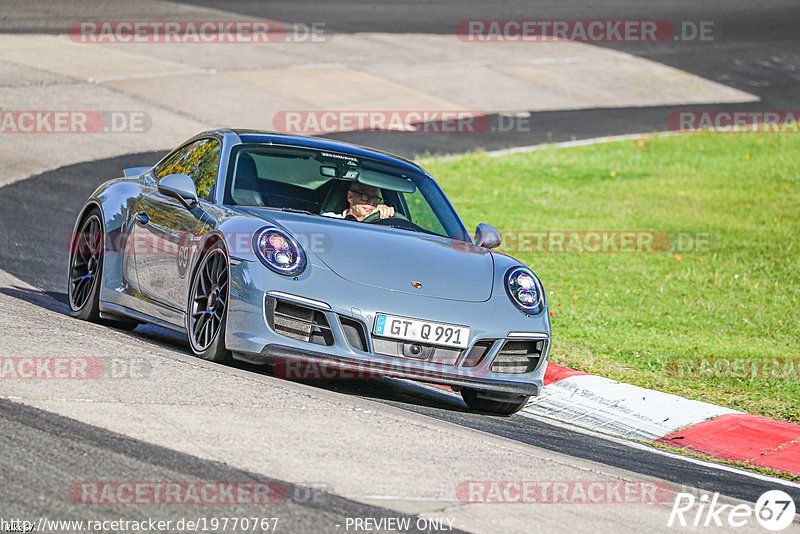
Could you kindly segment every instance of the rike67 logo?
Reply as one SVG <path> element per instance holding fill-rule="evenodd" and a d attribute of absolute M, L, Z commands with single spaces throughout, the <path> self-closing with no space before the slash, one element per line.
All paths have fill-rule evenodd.
<path fill-rule="evenodd" d="M 795 517 L 796 509 L 793 499 L 786 493 L 780 490 L 770 490 L 761 495 L 754 506 L 747 504 L 732 505 L 719 503 L 719 493 L 714 493 L 712 497 L 704 493 L 698 498 L 689 493 L 677 493 L 667 526 L 690 527 L 721 527 L 736 528 L 748 526 L 754 527 L 753 516 L 758 524 L 765 529 L 776 532 L 786 529 L 791 524 Z"/>

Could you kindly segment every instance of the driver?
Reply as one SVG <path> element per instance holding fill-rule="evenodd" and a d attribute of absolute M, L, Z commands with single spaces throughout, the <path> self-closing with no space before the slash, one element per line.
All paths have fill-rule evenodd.
<path fill-rule="evenodd" d="M 395 212 L 394 208 L 380 203 L 380 193 L 379 188 L 355 182 L 350 187 L 347 193 L 347 200 L 350 207 L 341 214 L 335 213 L 325 213 L 324 215 L 351 220 L 362 221 L 368 216 L 373 213 L 378 213 L 381 219 L 385 219 L 394 216 Z"/>

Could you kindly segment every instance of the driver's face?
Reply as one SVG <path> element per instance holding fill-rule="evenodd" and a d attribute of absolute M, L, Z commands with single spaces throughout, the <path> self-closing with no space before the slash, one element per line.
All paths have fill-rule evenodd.
<path fill-rule="evenodd" d="M 351 188 L 348 192 L 347 199 L 350 205 L 350 210 L 356 218 L 360 220 L 367 216 L 378 205 L 380 198 L 379 194 L 380 192 L 378 188 L 360 184 Z"/>

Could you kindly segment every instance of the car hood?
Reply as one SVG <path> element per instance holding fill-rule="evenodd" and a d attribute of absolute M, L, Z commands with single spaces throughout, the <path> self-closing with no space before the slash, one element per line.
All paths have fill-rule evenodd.
<path fill-rule="evenodd" d="M 303 246 L 307 254 L 313 254 L 339 276 L 349 281 L 367 286 L 406 293 L 453 300 L 481 302 L 491 298 L 494 275 L 494 263 L 492 255 L 487 249 L 451 239 L 377 225 L 263 209 L 247 208 L 248 212 L 265 220 L 276 222 L 292 233 Z M 422 286 L 418 288 L 411 282 L 418 282 Z"/>

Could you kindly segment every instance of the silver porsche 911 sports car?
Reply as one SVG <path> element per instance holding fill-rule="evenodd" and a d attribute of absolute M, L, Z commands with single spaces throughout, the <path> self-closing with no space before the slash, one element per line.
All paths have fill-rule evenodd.
<path fill-rule="evenodd" d="M 527 266 L 510 256 L 490 250 L 501 244 L 500 234 L 488 224 L 479 224 L 473 239 L 440 187 L 424 169 L 402 158 L 342 142 L 257 131 L 228 129 L 203 132 L 177 147 L 153 167 L 126 169 L 123 176 L 100 185 L 79 212 L 71 238 L 68 295 L 73 316 L 129 329 L 144 321 L 186 334 L 192 351 L 199 357 L 222 363 L 232 358 L 281 367 L 288 378 L 302 378 L 309 365 L 336 369 L 339 377 L 390 376 L 451 386 L 473 410 L 506 415 L 520 410 L 531 395 L 539 395 L 548 358 L 551 332 L 545 292 L 539 279 Z"/>

